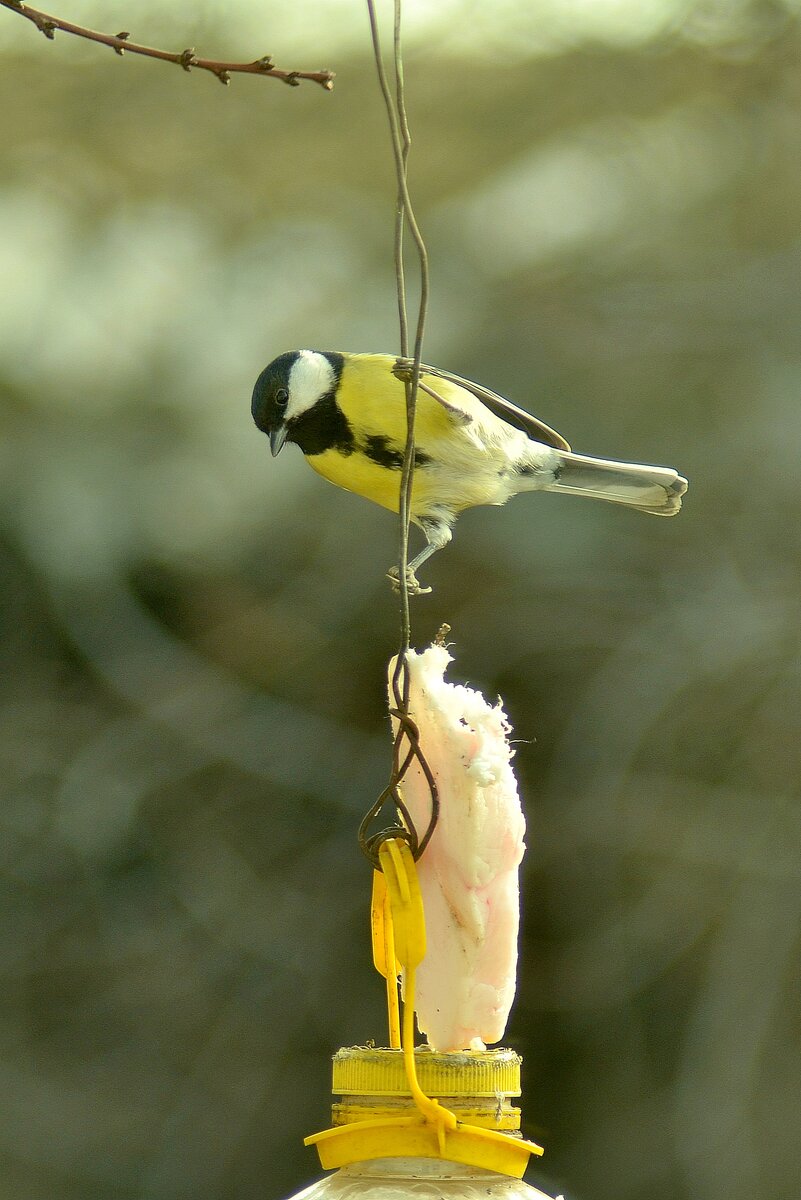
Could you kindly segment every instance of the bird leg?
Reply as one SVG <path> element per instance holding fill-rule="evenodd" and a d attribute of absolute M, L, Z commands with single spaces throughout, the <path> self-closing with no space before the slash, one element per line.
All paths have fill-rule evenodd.
<path fill-rule="evenodd" d="M 416 570 L 438 550 L 448 544 L 452 535 L 450 524 L 446 520 L 431 518 L 419 518 L 415 521 L 423 531 L 428 544 L 407 564 L 406 573 L 407 587 L 410 595 L 430 594 L 433 588 L 421 586 L 416 577 Z M 400 574 L 398 566 L 392 566 L 387 573 L 396 594 L 400 591 Z"/>
<path fill-rule="evenodd" d="M 410 565 L 408 565 L 406 572 L 407 589 L 409 596 L 415 596 L 429 594 L 434 590 L 430 587 L 423 587 L 417 579 L 415 574 Z M 391 583 L 393 592 L 400 595 L 400 574 L 398 566 L 392 566 L 387 572 L 387 577 Z"/>

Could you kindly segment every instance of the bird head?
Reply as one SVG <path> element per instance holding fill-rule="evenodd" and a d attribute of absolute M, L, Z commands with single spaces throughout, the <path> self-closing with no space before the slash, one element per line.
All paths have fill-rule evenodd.
<path fill-rule="evenodd" d="M 279 454 L 286 441 L 296 442 L 308 453 L 305 445 L 323 413 L 323 407 L 335 405 L 336 388 L 341 374 L 343 360 L 341 354 L 303 350 L 297 350 L 280 355 L 265 368 L 257 379 L 252 396 L 252 415 L 257 427 L 269 436 L 272 456 Z"/>

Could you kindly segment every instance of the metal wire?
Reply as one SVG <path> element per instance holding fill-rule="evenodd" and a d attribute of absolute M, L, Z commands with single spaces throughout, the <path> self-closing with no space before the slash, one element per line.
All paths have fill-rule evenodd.
<path fill-rule="evenodd" d="M 378 79 L 387 112 L 398 186 L 395 223 L 394 258 L 400 331 L 401 357 L 410 358 L 404 263 L 404 231 L 407 226 L 417 249 L 420 278 L 420 296 L 410 378 L 405 380 L 407 431 L 401 475 L 399 501 L 399 546 L 400 644 L 391 681 L 393 704 L 391 712 L 398 722 L 394 743 L 392 771 L 387 786 L 365 816 L 358 831 L 359 846 L 374 866 L 379 867 L 377 851 L 381 841 L 390 836 L 405 838 L 416 860 L 423 853 L 435 828 L 439 812 L 439 800 L 436 782 L 420 746 L 419 730 L 409 713 L 410 682 L 408 657 L 411 641 L 410 599 L 408 573 L 408 549 L 415 440 L 414 429 L 422 350 L 429 296 L 429 271 L 427 250 L 413 210 L 407 184 L 407 164 L 411 140 L 406 110 L 401 35 L 402 0 L 394 0 L 394 23 L 393 40 L 395 96 L 391 91 L 383 59 L 374 0 L 366 0 Z M 425 834 L 420 837 L 400 796 L 399 786 L 414 759 L 419 764 L 428 785 L 431 797 L 431 816 Z M 370 836 L 369 828 L 387 802 L 395 808 L 395 824 Z M 403 754 L 404 742 L 409 745 Z"/>

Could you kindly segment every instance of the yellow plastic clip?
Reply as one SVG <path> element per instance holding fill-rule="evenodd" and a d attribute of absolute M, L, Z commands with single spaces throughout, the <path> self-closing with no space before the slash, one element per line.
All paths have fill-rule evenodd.
<path fill-rule="evenodd" d="M 395 1050 L 401 1047 L 398 983 L 399 970 L 395 953 L 393 925 L 389 897 L 383 871 L 374 871 L 373 878 L 371 917 L 373 960 L 375 969 L 385 978 L 388 1014 L 389 1046 Z"/>
<path fill-rule="evenodd" d="M 413 1100 L 426 1121 L 435 1127 L 440 1153 L 444 1155 L 446 1130 L 455 1130 L 457 1123 L 455 1115 L 436 1100 L 428 1097 L 419 1086 L 414 1055 L 415 982 L 416 969 L 426 955 L 426 940 L 424 910 L 414 860 L 408 843 L 400 839 L 387 839 L 379 847 L 379 857 L 390 903 L 391 918 L 394 931 L 395 954 L 404 970 L 404 995 L 402 1043 L 407 1079 Z"/>

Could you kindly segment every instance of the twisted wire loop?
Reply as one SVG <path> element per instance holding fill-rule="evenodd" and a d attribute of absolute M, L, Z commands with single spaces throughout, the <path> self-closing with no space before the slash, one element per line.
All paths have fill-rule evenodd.
<path fill-rule="evenodd" d="M 421 749 L 419 729 L 409 712 L 410 682 L 408 659 L 411 642 L 408 567 L 408 551 L 414 455 L 414 427 L 429 290 L 428 255 L 412 206 L 407 185 L 407 163 L 411 140 L 405 102 L 401 28 L 402 0 L 394 0 L 393 50 L 395 94 L 393 98 L 384 65 L 374 1 L 366 0 L 378 80 L 386 108 L 397 179 L 397 196 L 394 233 L 394 256 L 401 355 L 410 368 L 405 379 L 407 430 L 399 493 L 399 540 L 400 644 L 391 681 L 393 705 L 389 711 L 398 723 L 393 746 L 392 770 L 388 784 L 362 820 L 358 833 L 359 846 L 375 868 L 379 869 L 378 848 L 390 836 L 407 841 L 415 860 L 422 855 L 435 829 L 439 814 L 439 795 L 433 773 Z M 420 836 L 402 798 L 400 786 L 411 765 L 416 759 L 430 791 L 431 814 L 425 833 Z M 404 227 L 408 227 L 417 251 L 420 273 L 420 298 L 413 353 L 410 357 L 403 250 Z M 369 828 L 387 803 L 395 809 L 395 823 L 370 835 Z"/>
<path fill-rule="evenodd" d="M 388 838 L 399 838 L 408 844 L 415 862 L 419 859 L 428 845 L 438 820 L 440 804 L 437 782 L 421 748 L 419 728 L 405 707 L 390 707 L 390 714 L 398 723 L 393 745 L 393 767 L 389 782 L 365 815 L 359 827 L 358 840 L 362 852 L 375 869 L 381 869 L 378 854 L 380 845 Z M 430 791 L 431 801 L 430 818 L 424 834 L 420 836 L 401 794 L 400 786 L 411 765 L 416 759 Z M 388 802 L 395 808 L 395 822 L 370 834 L 370 827 Z M 408 747 L 401 761 L 403 743 L 408 741 Z M 408 676 L 408 665 L 404 664 L 404 675 Z M 395 690 L 395 682 L 393 678 L 393 694 Z"/>

